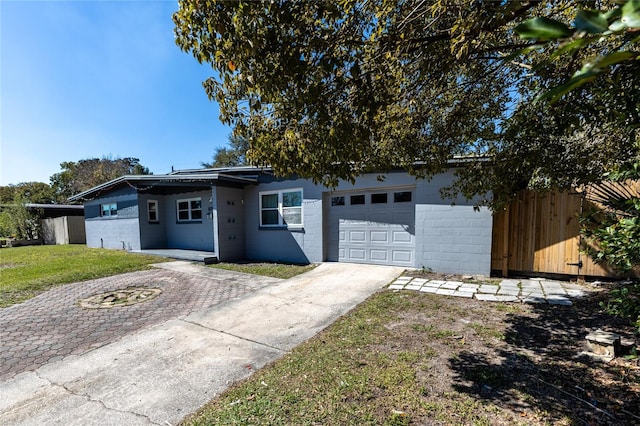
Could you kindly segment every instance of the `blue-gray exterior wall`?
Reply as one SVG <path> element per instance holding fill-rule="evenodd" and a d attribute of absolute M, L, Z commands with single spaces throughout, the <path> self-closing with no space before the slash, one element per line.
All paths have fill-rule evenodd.
<path fill-rule="evenodd" d="M 263 183 L 256 186 L 249 186 L 245 188 L 245 237 L 246 257 L 250 259 L 280 261 L 298 263 L 323 262 L 323 226 L 322 199 L 323 187 L 302 179 L 290 179 Z M 303 227 L 299 229 L 273 229 L 260 227 L 259 196 L 261 191 L 303 188 Z"/>
<path fill-rule="evenodd" d="M 416 268 L 430 268 L 438 272 L 480 275 L 489 275 L 491 267 L 491 248 L 493 220 L 491 211 L 485 207 L 474 210 L 474 200 L 452 199 L 443 200 L 440 195 L 440 188 L 451 184 L 454 179 L 453 170 L 436 176 L 430 181 L 418 180 L 416 191 Z"/>
<path fill-rule="evenodd" d="M 138 216 L 138 203 L 136 191 L 132 188 L 123 188 L 111 192 L 106 196 L 85 202 L 85 227 L 88 247 L 101 248 L 135 250 L 140 249 L 140 234 Z M 117 216 L 105 217 L 100 217 L 101 204 L 117 203 L 118 209 Z"/>
<path fill-rule="evenodd" d="M 341 182 L 336 189 L 340 191 L 376 189 L 391 187 L 415 186 L 415 268 L 425 267 L 441 272 L 490 275 L 492 216 L 487 208 L 474 209 L 474 200 L 443 200 L 440 195 L 439 188 L 452 184 L 454 177 L 453 170 L 436 176 L 429 181 L 412 177 L 404 172 L 389 173 L 381 183 L 375 174 L 365 175 L 357 179 L 355 183 Z M 302 179 L 267 182 L 245 189 L 245 228 L 246 254 L 247 258 L 295 262 L 318 262 L 326 259 L 324 244 L 327 240 L 323 210 L 323 194 L 330 194 L 331 190 Z M 264 191 L 303 188 L 303 229 L 297 230 L 259 228 L 259 193 Z"/>
<path fill-rule="evenodd" d="M 164 214 L 166 218 L 166 248 L 198 250 L 207 251 L 214 251 L 214 246 L 213 205 L 212 201 L 213 193 L 211 190 L 168 195 L 164 199 L 165 203 Z M 181 199 L 197 198 L 201 197 L 202 207 L 202 220 L 193 222 L 178 222 L 177 217 L 177 201 Z"/>
<path fill-rule="evenodd" d="M 140 237 L 140 244 L 142 249 L 164 248 L 167 247 L 167 234 L 166 229 L 168 225 L 167 214 L 167 207 L 166 196 L 160 195 L 153 195 L 140 193 L 138 207 L 139 215 Z M 158 202 L 158 220 L 155 222 L 149 221 L 148 210 L 148 200 L 154 200 Z"/>
<path fill-rule="evenodd" d="M 214 188 L 215 198 L 215 208 L 217 216 L 217 234 L 218 243 L 216 252 L 220 261 L 227 261 L 240 260 L 245 258 L 245 248 L 244 197 L 244 190 L 241 188 L 231 188 L 219 186 Z"/>

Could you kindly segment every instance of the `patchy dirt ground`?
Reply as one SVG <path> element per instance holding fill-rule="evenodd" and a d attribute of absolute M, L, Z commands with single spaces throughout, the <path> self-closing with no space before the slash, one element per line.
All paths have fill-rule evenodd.
<path fill-rule="evenodd" d="M 283 424 L 486 425 L 640 425 L 640 367 L 638 359 L 619 358 L 609 363 L 584 355 L 586 335 L 592 330 L 601 329 L 618 333 L 639 345 L 628 324 L 603 313 L 598 304 L 607 292 L 600 292 L 576 302 L 573 306 L 496 303 L 403 290 L 386 289 L 374 295 L 322 332 L 224 393 L 186 420 L 185 424 Z"/>
<path fill-rule="evenodd" d="M 456 422 L 456 410 L 471 403 L 463 395 L 469 396 L 480 405 L 469 407 L 491 424 L 599 424 L 624 425 L 640 424 L 640 364 L 638 359 L 618 358 L 609 363 L 581 354 L 585 349 L 585 337 L 591 330 L 600 329 L 615 332 L 638 345 L 628 324 L 601 312 L 598 302 L 604 296 L 603 292 L 575 302 L 573 306 L 531 305 L 516 303 L 495 304 L 469 299 L 424 295 L 403 290 L 409 309 L 398 313 L 398 321 L 387 325 L 394 330 L 394 338 L 386 344 L 410 350 L 427 345 L 436 353 L 427 370 L 420 373 L 430 411 L 412 419 L 417 423 L 434 424 Z M 415 309 L 422 304 L 428 309 Z"/>

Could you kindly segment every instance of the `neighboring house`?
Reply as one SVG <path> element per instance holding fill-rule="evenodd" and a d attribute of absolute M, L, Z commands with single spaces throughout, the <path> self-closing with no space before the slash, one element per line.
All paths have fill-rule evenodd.
<path fill-rule="evenodd" d="M 343 182 L 333 190 L 304 179 L 274 177 L 269 169 L 248 167 L 175 171 L 166 175 L 135 175 L 123 176 L 74 196 L 71 201 L 84 201 L 87 246 L 131 250 L 169 248 L 212 251 L 220 261 L 248 259 L 301 263 L 331 261 L 394 265 L 411 268 L 430 268 L 437 271 L 489 275 L 491 266 L 492 214 L 488 208 L 474 209 L 472 200 L 442 200 L 439 189 L 453 182 L 453 169 L 430 180 L 417 179 L 402 171 L 387 173 L 384 182 L 378 181 L 376 174 L 362 175 L 354 184 Z"/>

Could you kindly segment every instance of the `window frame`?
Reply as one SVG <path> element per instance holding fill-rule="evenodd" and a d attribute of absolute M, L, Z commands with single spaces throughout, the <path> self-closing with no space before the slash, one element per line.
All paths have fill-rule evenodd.
<path fill-rule="evenodd" d="M 115 203 L 106 203 L 100 204 L 100 217 L 114 217 L 118 216 L 118 209 L 117 202 Z M 108 209 L 106 210 L 107 214 L 105 214 L 105 210 L 104 207 L 105 207 L 108 206 Z"/>
<path fill-rule="evenodd" d="M 355 195 L 350 195 L 349 200 L 351 206 L 362 205 L 366 205 L 366 195 L 364 194 L 353 194 Z M 355 199 L 359 202 L 354 203 L 354 199 Z"/>
<path fill-rule="evenodd" d="M 147 200 L 147 218 L 149 223 L 159 223 L 159 205 L 158 200 Z M 151 211 L 152 213 L 151 205 L 154 204 L 156 208 L 152 211 L 155 212 L 155 219 L 151 219 Z"/>
<path fill-rule="evenodd" d="M 393 194 L 393 202 L 396 203 L 405 203 L 409 202 L 409 203 L 413 202 L 413 191 L 395 191 Z"/>
<path fill-rule="evenodd" d="M 303 228 L 304 224 L 304 193 L 302 188 L 287 188 L 289 189 L 284 189 L 264 191 L 259 191 L 259 226 L 262 228 L 276 228 L 299 229 Z M 300 206 L 284 206 L 284 193 L 294 193 L 299 191 L 300 195 Z M 286 223 L 284 217 L 284 211 L 299 210 L 300 212 L 300 223 Z M 277 224 L 263 223 L 263 211 L 277 211 L 278 222 Z M 263 196 L 277 194 L 277 207 L 263 207 Z"/>
<path fill-rule="evenodd" d="M 178 199 L 176 201 L 176 220 L 178 223 L 201 222 L 202 220 L 202 197 L 192 197 L 194 198 Z M 184 211 L 187 211 L 188 219 L 180 219 L 180 212 Z M 196 209 L 192 208 L 192 202 L 197 200 L 200 204 L 200 208 Z M 200 218 L 193 218 L 193 211 L 200 211 Z M 187 203 L 187 209 L 180 209 L 180 204 L 185 202 Z"/>
<path fill-rule="evenodd" d="M 370 195 L 370 204 L 388 204 L 388 198 L 389 200 L 388 192 L 372 192 Z"/>

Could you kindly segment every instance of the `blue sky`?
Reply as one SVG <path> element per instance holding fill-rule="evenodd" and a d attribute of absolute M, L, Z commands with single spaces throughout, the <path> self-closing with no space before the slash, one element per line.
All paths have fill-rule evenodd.
<path fill-rule="evenodd" d="M 167 173 L 173 165 L 176 169 L 200 167 L 200 162 L 210 160 L 217 146 L 226 146 L 230 129 L 220 123 L 218 105 L 207 98 L 201 83 L 214 72 L 179 49 L 174 42 L 171 14 L 178 9 L 176 1 L 2 1 L 0 6 L 0 185 L 32 181 L 48 182 L 51 175 L 59 171 L 61 162 L 106 156 L 119 157 L 136 157 L 155 174 Z"/>

